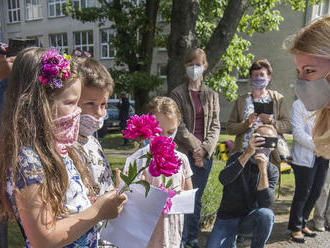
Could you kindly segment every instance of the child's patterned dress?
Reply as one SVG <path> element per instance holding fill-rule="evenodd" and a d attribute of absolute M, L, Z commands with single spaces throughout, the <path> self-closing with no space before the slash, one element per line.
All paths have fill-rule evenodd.
<path fill-rule="evenodd" d="M 88 190 L 84 185 L 78 171 L 69 156 L 63 158 L 68 176 L 68 189 L 65 196 L 65 206 L 69 212 L 70 216 L 76 214 L 88 208 L 91 204 L 88 195 Z M 40 184 L 44 179 L 43 167 L 40 158 L 32 148 L 24 147 L 20 149 L 18 157 L 18 164 L 19 170 L 15 181 L 17 189 L 21 189 L 27 186 L 35 184 Z M 96 228 L 94 227 L 77 240 L 72 243 L 72 244 L 65 246 L 70 248 L 77 247 L 97 247 L 97 235 Z M 7 192 L 17 221 L 22 228 L 22 225 L 15 199 L 14 179 L 11 171 L 7 181 Z M 31 248 L 32 246 L 26 236 L 23 227 L 22 229 L 25 240 L 25 247 Z"/>

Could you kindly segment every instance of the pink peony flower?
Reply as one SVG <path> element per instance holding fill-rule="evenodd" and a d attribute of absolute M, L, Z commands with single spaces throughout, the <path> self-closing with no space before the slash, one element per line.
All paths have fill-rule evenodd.
<path fill-rule="evenodd" d="M 68 55 L 64 54 L 62 57 L 57 50 L 48 50 L 48 52 L 47 50 L 42 58 L 41 63 L 41 64 L 39 80 L 43 85 L 50 85 L 50 86 L 55 88 L 59 88 L 63 87 L 63 81 L 61 80 L 67 80 L 70 75 L 70 63 L 69 61 L 71 57 Z"/>
<path fill-rule="evenodd" d="M 174 190 L 169 190 L 165 188 L 163 184 L 162 183 L 159 187 L 161 190 L 168 193 L 168 197 L 166 201 L 165 205 L 162 211 L 163 216 L 164 214 L 168 214 L 170 211 L 172 206 L 172 202 L 171 199 L 178 193 Z"/>
<path fill-rule="evenodd" d="M 162 130 L 159 126 L 159 122 L 156 121 L 156 117 L 154 115 L 144 114 L 140 116 L 136 115 L 132 116 L 128 121 L 127 119 L 127 125 L 126 129 L 122 131 L 124 138 L 129 139 L 138 139 L 136 138 L 142 137 L 142 139 L 149 139 L 153 137 L 157 134 L 161 134 Z"/>
<path fill-rule="evenodd" d="M 167 177 L 172 175 L 178 173 L 181 165 L 181 160 L 176 156 L 175 151 L 175 147 L 176 145 L 171 138 L 163 136 L 155 136 L 151 141 L 150 147 L 150 151 L 152 156 L 152 159 L 149 166 L 149 171 L 152 176 L 157 177 L 162 174 Z"/>

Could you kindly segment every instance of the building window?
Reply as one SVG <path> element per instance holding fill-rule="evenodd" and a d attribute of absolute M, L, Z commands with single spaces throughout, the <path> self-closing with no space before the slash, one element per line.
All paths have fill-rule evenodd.
<path fill-rule="evenodd" d="M 33 20 L 42 18 L 42 4 L 41 6 L 40 0 L 25 0 L 25 9 L 26 11 L 25 16 L 26 20 Z"/>
<path fill-rule="evenodd" d="M 166 63 L 164 64 L 158 64 L 157 67 L 157 73 L 160 78 L 167 78 L 167 65 Z"/>
<path fill-rule="evenodd" d="M 63 9 L 66 2 L 66 0 L 49 0 L 48 3 L 48 16 L 51 17 L 57 17 L 64 16 Z"/>
<path fill-rule="evenodd" d="M 92 0 L 73 0 L 73 6 L 76 8 L 80 8 L 78 9 L 93 7 L 94 5 L 94 1 Z"/>
<path fill-rule="evenodd" d="M 25 38 L 35 40 L 35 45 L 39 47 L 43 47 L 43 45 L 42 44 L 39 36 L 28 36 Z"/>
<path fill-rule="evenodd" d="M 90 53 L 93 57 L 93 45 L 94 47 L 93 40 L 93 32 L 91 31 L 83 31 L 81 32 L 74 32 L 74 50 L 86 51 Z"/>
<path fill-rule="evenodd" d="M 322 17 L 323 16 L 328 14 L 329 12 L 329 0 L 323 0 L 318 4 L 313 6 L 312 17 L 311 19 L 314 20 Z"/>
<path fill-rule="evenodd" d="M 115 33 L 114 29 L 103 29 L 105 30 L 101 30 L 101 58 L 104 59 L 110 59 L 115 57 L 116 53 L 116 51 L 113 45 L 113 41 L 114 39 Z"/>
<path fill-rule="evenodd" d="M 49 37 L 49 45 L 54 48 L 63 52 L 68 53 L 68 43 L 67 34 L 65 33 L 62 33 L 58 34 L 50 34 Z"/>
<path fill-rule="evenodd" d="M 20 16 L 20 11 L 19 0 L 8 0 L 8 21 L 9 23 L 13 23 L 20 22 L 21 21 Z"/>

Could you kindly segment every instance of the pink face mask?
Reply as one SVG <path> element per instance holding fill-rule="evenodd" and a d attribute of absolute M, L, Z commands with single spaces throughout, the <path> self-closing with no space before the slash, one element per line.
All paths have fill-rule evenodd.
<path fill-rule="evenodd" d="M 74 143 L 78 139 L 79 127 L 81 108 L 78 107 L 76 111 L 68 115 L 60 117 L 54 120 L 53 121 L 55 128 L 54 127 L 54 132 L 56 144 L 57 151 L 63 156 L 67 155 L 68 151 L 67 150 L 68 147 L 72 147 Z"/>

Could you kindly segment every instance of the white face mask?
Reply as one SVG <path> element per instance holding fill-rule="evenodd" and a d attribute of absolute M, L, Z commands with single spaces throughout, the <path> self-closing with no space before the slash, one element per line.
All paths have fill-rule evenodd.
<path fill-rule="evenodd" d="M 91 115 L 87 114 L 82 114 L 80 117 L 80 125 L 79 132 L 81 136 L 87 137 L 93 135 L 94 133 L 95 132 L 103 127 L 105 116 L 102 117 L 98 119 Z"/>
<path fill-rule="evenodd" d="M 191 80 L 196 81 L 202 76 L 204 70 L 203 66 L 193 65 L 191 66 L 186 67 L 186 72 L 188 76 Z"/>
<path fill-rule="evenodd" d="M 298 97 L 303 103 L 308 111 L 313 111 L 324 108 L 329 103 L 330 99 L 330 85 L 327 79 L 326 79 L 329 73 L 326 73 L 328 74 L 324 77 L 320 79 L 308 81 L 307 80 L 297 79 L 296 85 L 295 87 L 296 93 Z"/>

